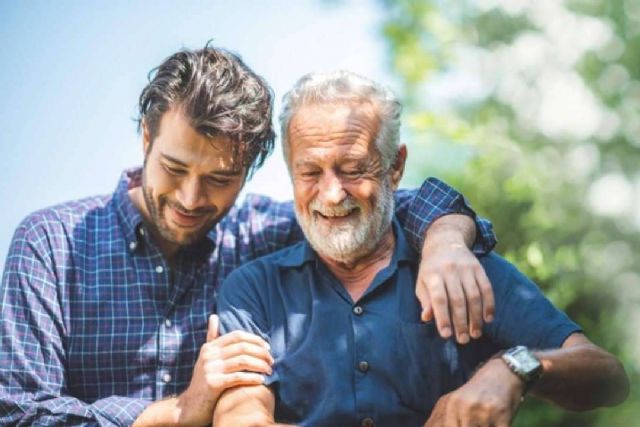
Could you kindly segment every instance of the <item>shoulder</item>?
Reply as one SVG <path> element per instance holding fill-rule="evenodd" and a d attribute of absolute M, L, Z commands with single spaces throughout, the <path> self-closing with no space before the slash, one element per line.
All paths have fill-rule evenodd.
<path fill-rule="evenodd" d="M 16 232 L 16 236 L 33 237 L 38 237 L 42 238 L 54 234 L 63 233 L 67 233 L 86 220 L 89 215 L 97 213 L 105 208 L 111 199 L 111 196 L 95 196 L 63 203 L 35 211 L 25 217 L 18 226 Z"/>
<path fill-rule="evenodd" d="M 294 260 L 301 259 L 301 254 L 304 247 L 304 242 L 300 242 L 265 256 L 256 259 L 246 263 L 232 271 L 222 284 L 221 295 L 226 296 L 240 292 L 262 293 L 279 283 L 279 277 L 283 269 L 289 268 L 295 264 Z"/>
<path fill-rule="evenodd" d="M 270 277 L 278 274 L 284 268 L 289 267 L 295 264 L 294 260 L 300 259 L 304 246 L 304 242 L 300 242 L 246 263 L 232 271 L 225 281 L 225 283 L 240 278 L 257 278 Z"/>
<path fill-rule="evenodd" d="M 492 251 L 486 254 L 478 256 L 479 261 L 486 271 L 488 276 L 493 276 L 497 278 L 507 277 L 515 272 L 518 272 L 517 268 L 511 263 L 495 252 Z"/>
<path fill-rule="evenodd" d="M 479 256 L 478 258 L 485 271 L 488 278 L 492 286 L 497 299 L 503 298 L 513 293 L 515 289 L 528 289 L 534 291 L 539 291 L 538 287 L 513 264 L 495 252 L 492 251 L 484 255 Z"/>

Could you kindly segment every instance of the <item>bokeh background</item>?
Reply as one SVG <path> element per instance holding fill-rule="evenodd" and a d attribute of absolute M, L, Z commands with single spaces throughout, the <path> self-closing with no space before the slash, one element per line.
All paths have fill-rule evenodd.
<path fill-rule="evenodd" d="M 476 210 L 493 221 L 499 240 L 498 250 L 541 285 L 546 294 L 583 326 L 591 339 L 621 358 L 632 381 L 632 396 L 620 407 L 577 414 L 563 411 L 529 398 L 513 423 L 518 427 L 576 426 L 621 427 L 640 425 L 640 218 L 640 0 L 302 0 L 136 1 L 4 1 L 0 2 L 0 150 L 0 219 L 0 259 L 4 259 L 14 227 L 31 210 L 70 199 L 114 190 L 121 169 L 141 163 L 142 147 L 135 130 L 136 102 L 149 70 L 178 48 L 203 46 L 209 39 L 242 55 L 247 63 L 271 82 L 278 100 L 300 75 L 310 71 L 348 68 L 388 84 L 402 97 L 405 106 L 403 136 L 410 153 L 405 185 L 415 185 L 428 175 L 440 176 L 464 192 Z M 292 192 L 278 151 L 244 189 L 286 199 Z"/>

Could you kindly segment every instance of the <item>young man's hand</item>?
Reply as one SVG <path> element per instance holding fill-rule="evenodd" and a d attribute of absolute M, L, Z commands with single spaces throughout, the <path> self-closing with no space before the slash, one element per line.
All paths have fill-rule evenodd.
<path fill-rule="evenodd" d="M 470 217 L 463 215 L 448 215 L 435 221 L 426 234 L 416 287 L 416 296 L 420 301 L 423 309 L 422 316 L 423 321 L 435 320 L 440 335 L 444 338 L 449 338 L 455 332 L 458 343 L 465 344 L 472 338 L 479 338 L 482 333 L 483 322 L 491 322 L 494 316 L 495 306 L 493 290 L 481 264 L 469 248 L 475 239 L 475 224 Z"/>

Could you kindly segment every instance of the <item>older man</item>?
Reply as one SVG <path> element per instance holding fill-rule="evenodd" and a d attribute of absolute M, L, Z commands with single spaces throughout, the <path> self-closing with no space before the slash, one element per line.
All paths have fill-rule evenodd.
<path fill-rule="evenodd" d="M 208 316 L 215 307 L 218 285 L 236 266 L 298 241 L 303 236 L 296 224 L 291 203 L 279 203 L 262 196 L 249 196 L 242 206 L 233 206 L 246 180 L 271 152 L 275 138 L 271 123 L 272 95 L 267 83 L 232 53 L 210 46 L 197 50 L 182 50 L 170 56 L 153 72 L 140 97 L 140 122 L 144 166 L 123 172 L 114 194 L 72 201 L 31 214 L 18 226 L 10 248 L 0 290 L 0 425 L 48 425 L 205 425 L 210 422 L 217 397 L 225 387 L 241 384 L 262 384 L 262 376 L 245 371 L 269 372 L 272 359 L 263 340 L 250 334 L 238 333 L 217 338 L 217 327 L 208 327 Z M 419 193 L 398 192 L 398 213 L 406 218 L 407 229 L 418 245 L 428 227 L 426 259 L 472 258 L 456 228 L 437 226 L 455 219 L 471 224 L 471 235 L 475 229 L 473 220 L 456 215 L 437 220 L 440 216 L 460 212 L 470 213 L 459 194 L 437 180 L 428 180 Z M 466 342 L 466 307 L 463 301 L 458 310 L 458 335 Z M 463 260 L 459 276 L 479 294 L 477 276 L 471 278 Z M 477 225 L 486 232 L 478 241 L 492 247 L 494 239 L 486 222 Z M 438 273 L 426 279 L 437 292 L 446 292 Z M 472 304 L 470 310 L 476 327 L 482 320 L 480 304 Z M 445 315 L 436 316 L 447 321 L 448 303 L 433 307 Z M 464 291 L 454 273 L 451 290 Z"/>
<path fill-rule="evenodd" d="M 420 323 L 420 307 L 411 288 L 417 273 L 417 255 L 408 245 L 393 214 L 393 194 L 403 173 L 407 150 L 398 143 L 399 105 L 388 91 L 368 80 L 346 72 L 308 76 L 301 79 L 285 97 L 282 124 L 286 159 L 295 189 L 295 211 L 307 240 L 251 263 L 232 273 L 223 285 L 218 309 L 224 331 L 240 329 L 259 334 L 269 341 L 276 364 L 265 385 L 234 388 L 224 393 L 215 411 L 214 426 L 272 425 L 274 421 L 313 426 L 421 426 L 428 420 L 432 426 L 508 426 L 525 392 L 532 387 L 532 392 L 569 409 L 585 409 L 618 403 L 626 396 L 629 384 L 617 359 L 589 342 L 578 326 L 550 304 L 530 281 L 498 255 L 490 254 L 480 259 L 494 287 L 497 311 L 494 323 L 485 327 L 485 336 L 464 347 L 438 336 L 433 325 Z"/>

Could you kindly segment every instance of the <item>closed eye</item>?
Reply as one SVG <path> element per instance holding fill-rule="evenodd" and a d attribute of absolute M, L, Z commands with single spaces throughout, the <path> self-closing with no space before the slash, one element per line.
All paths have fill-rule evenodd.
<path fill-rule="evenodd" d="M 230 184 L 232 180 L 228 178 L 215 176 L 210 175 L 205 178 L 206 182 L 211 185 L 216 186 L 225 186 Z"/>
<path fill-rule="evenodd" d="M 182 176 L 186 173 L 184 169 L 182 169 L 174 167 L 167 165 L 163 165 L 164 169 L 170 174 L 176 176 Z"/>

